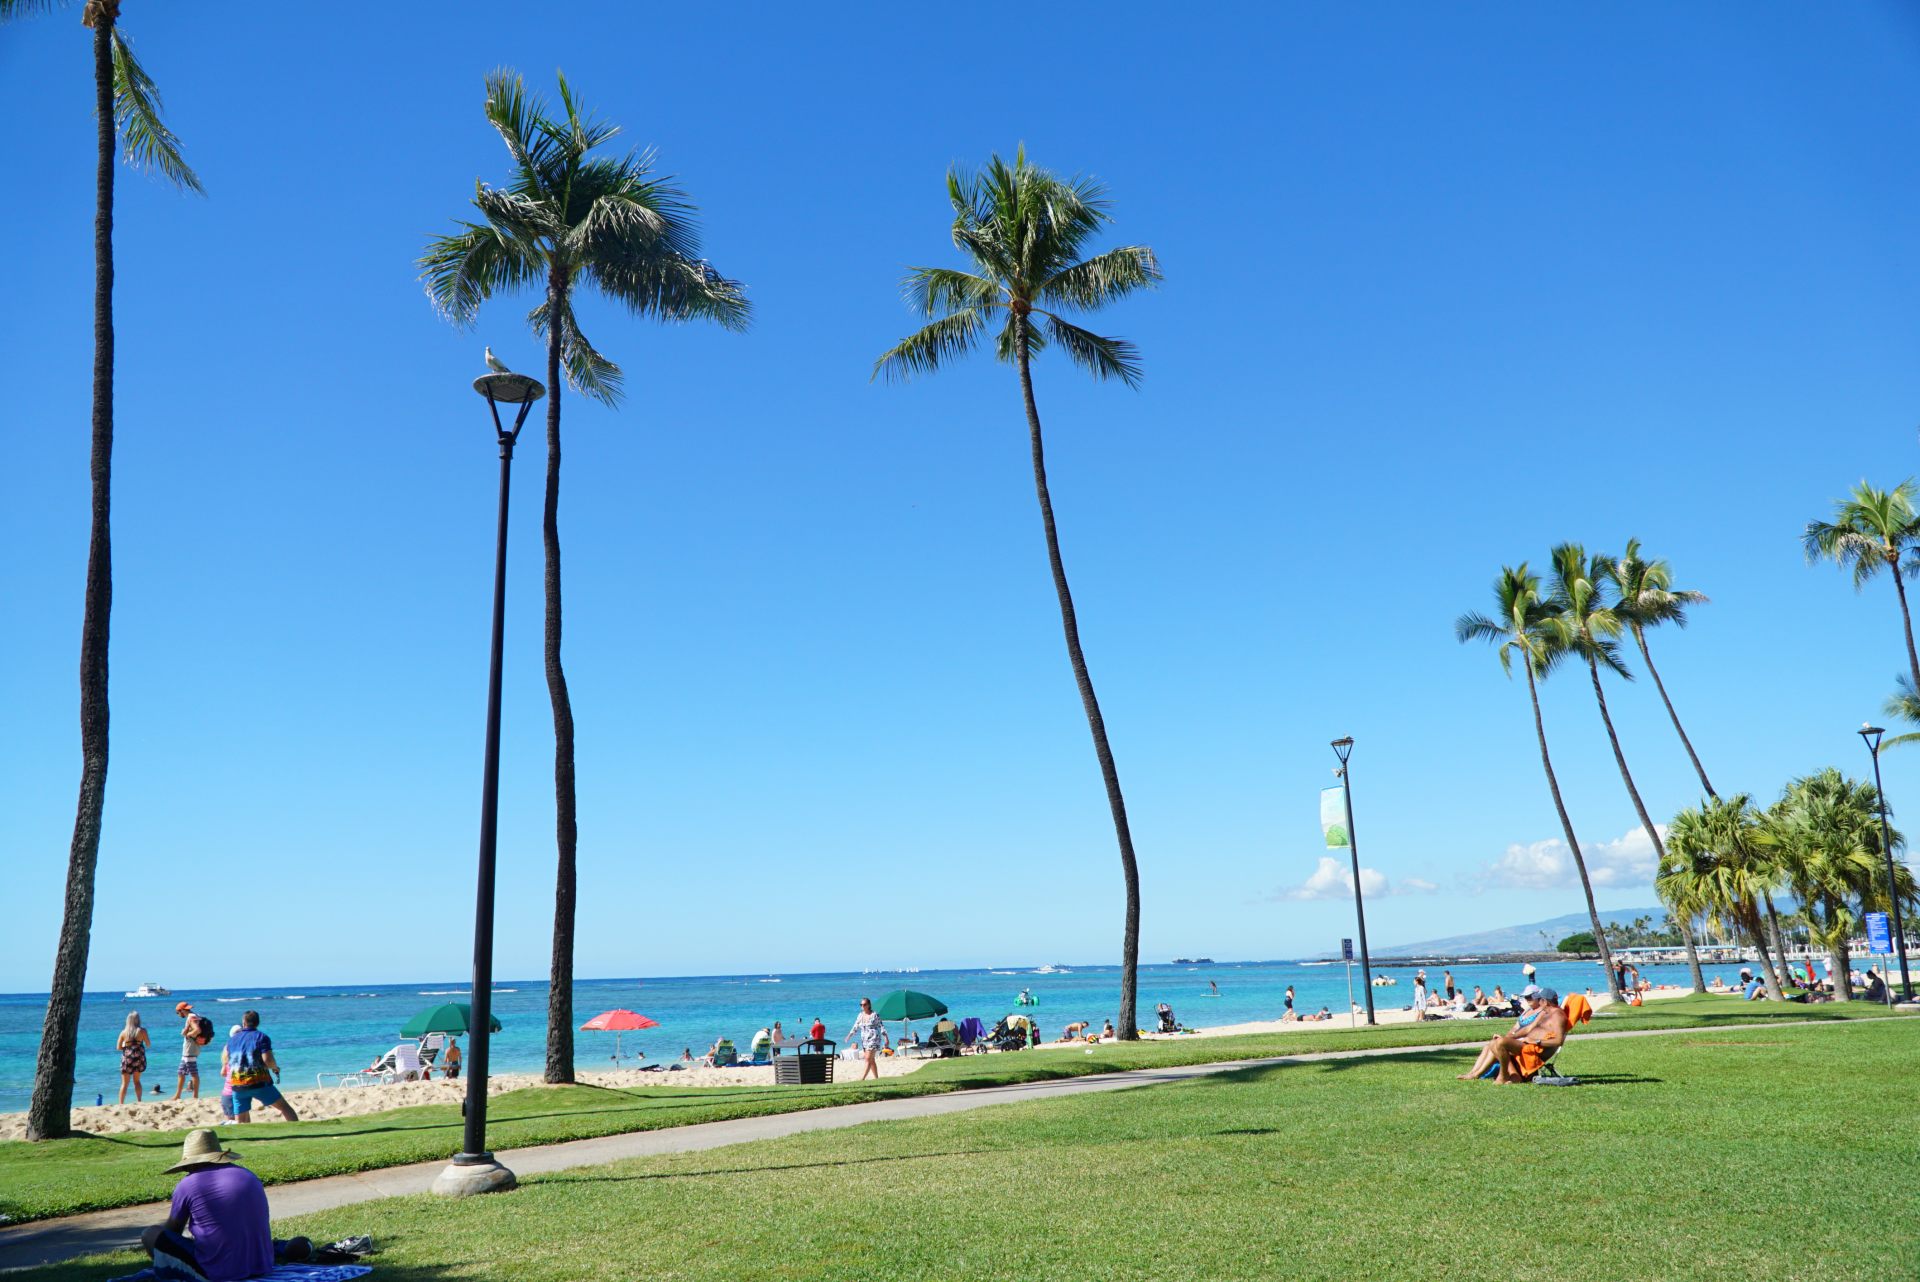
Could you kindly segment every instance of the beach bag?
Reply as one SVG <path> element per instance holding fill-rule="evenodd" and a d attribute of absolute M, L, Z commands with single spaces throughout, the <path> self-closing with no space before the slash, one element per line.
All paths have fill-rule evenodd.
<path fill-rule="evenodd" d="M 190 1017 L 191 1036 L 196 1045 L 204 1047 L 210 1043 L 214 1034 L 214 1028 L 211 1019 L 201 1014 L 195 1014 Z"/>

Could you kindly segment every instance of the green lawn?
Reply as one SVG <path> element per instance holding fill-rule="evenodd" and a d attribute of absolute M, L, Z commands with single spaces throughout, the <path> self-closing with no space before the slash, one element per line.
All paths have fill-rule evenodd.
<path fill-rule="evenodd" d="M 908 1095 L 916 1095 L 1106 1071 L 1383 1045 L 1422 1045 L 1467 1040 L 1489 1031 L 1479 1022 L 1151 1042 L 1100 1047 L 1092 1054 L 1052 1052 L 969 1057 L 933 1064 L 905 1079 L 829 1088 L 752 1087 L 693 1090 L 652 1087 L 617 1090 L 589 1087 L 528 1089 L 496 1097 L 490 1104 L 490 1143 L 505 1148 Z M 31 1144 L 0 1143 L 0 1211 L 17 1222 L 168 1197 L 175 1179 L 162 1173 L 179 1149 L 180 1132 L 147 1132 Z M 223 1128 L 222 1135 L 268 1183 L 273 1183 L 444 1158 L 460 1147 L 458 1107 L 435 1104 L 334 1121 Z M 1711 1027 L 1717 1024 L 1786 1019 L 1880 1017 L 1886 1011 L 1860 1003 L 1806 1007 L 1743 1002 L 1733 998 L 1699 996 L 1601 1017 L 1595 1028 Z"/>
<path fill-rule="evenodd" d="M 977 1277 L 1021 1279 L 1423 1278 L 1678 1279 L 1893 1279 L 1920 1274 L 1911 1181 L 1920 1167 L 1920 1093 L 1911 1088 L 1920 1023 L 1892 1022 L 1853 1028 L 1779 1028 L 1573 1044 L 1578 1088 L 1504 1087 L 1455 1081 L 1464 1051 L 1245 1070 L 1194 1082 L 1004 1106 L 942 1118 L 890 1123 L 535 1177 L 513 1193 L 453 1203 L 423 1195 L 345 1208 L 278 1226 L 322 1240 L 366 1231 L 379 1243 L 377 1282 L 537 1282 L 609 1276 L 668 1279 Z M 100 1279 L 128 1266 L 127 1257 L 61 1269 L 61 1278 Z M 22 1282 L 54 1278 L 48 1270 L 19 1274 Z"/>

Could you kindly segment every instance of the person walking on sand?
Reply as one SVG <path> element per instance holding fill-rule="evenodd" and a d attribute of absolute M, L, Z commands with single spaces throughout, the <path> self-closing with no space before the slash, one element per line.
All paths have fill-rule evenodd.
<path fill-rule="evenodd" d="M 460 1076 L 462 1057 L 457 1040 L 450 1039 L 442 1061 L 443 1078 L 448 1081 L 457 1080 Z"/>
<path fill-rule="evenodd" d="M 864 1056 L 864 1068 L 859 1080 L 864 1081 L 870 1075 L 876 1079 L 880 1078 L 876 1057 L 883 1044 L 890 1041 L 884 1025 L 872 1008 L 871 999 L 863 997 L 860 1002 L 860 1013 L 849 1031 L 849 1040 L 854 1041 Z"/>
<path fill-rule="evenodd" d="M 116 1046 L 120 1054 L 120 1069 L 121 1079 L 118 1102 L 124 1104 L 129 1082 L 133 1085 L 137 1102 L 143 1098 L 141 1075 L 147 1068 L 147 1051 L 151 1044 L 150 1034 L 143 1026 L 138 1011 L 129 1011 L 122 1031 L 117 1039 Z"/>
<path fill-rule="evenodd" d="M 258 1011 L 248 1010 L 243 1013 L 240 1032 L 230 1038 L 225 1051 L 229 1080 L 232 1086 L 236 1122 L 248 1125 L 253 1104 L 257 1102 L 273 1107 L 289 1122 L 298 1120 L 295 1110 L 283 1097 L 277 1085 L 281 1070 L 274 1055 L 270 1038 L 259 1030 Z"/>
<path fill-rule="evenodd" d="M 1286 988 L 1284 998 L 1284 1008 L 1283 1021 L 1296 1018 L 1295 1009 L 1295 990 L 1293 985 L 1289 984 Z"/>
<path fill-rule="evenodd" d="M 191 1081 L 192 1098 L 198 1099 L 200 1084 L 198 1057 L 201 1049 L 211 1038 L 211 1025 L 209 1021 L 203 1026 L 204 1017 L 197 1015 L 188 1002 L 182 1001 L 176 1005 L 176 1013 L 183 1021 L 181 1060 L 178 1067 L 176 1091 L 173 1100 L 178 1101 Z"/>
<path fill-rule="evenodd" d="M 1424 969 L 1419 969 L 1416 974 L 1414 984 L 1412 1009 L 1416 1021 L 1424 1019 L 1426 1012 L 1428 995 L 1427 986 L 1427 975 Z"/>

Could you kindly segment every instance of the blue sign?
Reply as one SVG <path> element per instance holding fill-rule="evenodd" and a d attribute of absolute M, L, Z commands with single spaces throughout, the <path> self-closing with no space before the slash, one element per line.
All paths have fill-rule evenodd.
<path fill-rule="evenodd" d="M 1870 912 L 1865 915 L 1869 952 L 1875 954 L 1889 954 L 1893 951 L 1890 935 L 1888 914 L 1884 912 Z"/>
<path fill-rule="evenodd" d="M 1353 961 L 1353 941 L 1349 938 L 1343 938 L 1341 942 L 1342 961 Z"/>

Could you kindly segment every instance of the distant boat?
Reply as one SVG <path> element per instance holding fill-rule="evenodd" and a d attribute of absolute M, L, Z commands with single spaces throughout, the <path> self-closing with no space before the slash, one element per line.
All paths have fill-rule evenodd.
<path fill-rule="evenodd" d="M 1179 965 L 1214 965 L 1213 959 L 1204 957 L 1200 958 L 1182 958 L 1174 958 L 1172 964 Z"/>
<path fill-rule="evenodd" d="M 171 996 L 171 990 L 163 986 L 150 982 L 143 982 L 137 989 L 127 992 L 123 995 L 129 999 L 164 997 Z"/>
<path fill-rule="evenodd" d="M 1044 964 L 1030 972 L 1034 974 L 1072 974 L 1071 970 L 1063 964 Z"/>
<path fill-rule="evenodd" d="M 772 976 L 768 976 L 768 977 L 760 979 L 756 982 L 765 983 L 781 983 L 782 979 Z"/>

